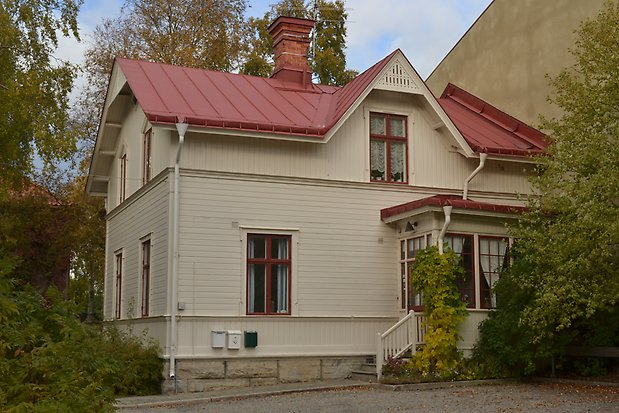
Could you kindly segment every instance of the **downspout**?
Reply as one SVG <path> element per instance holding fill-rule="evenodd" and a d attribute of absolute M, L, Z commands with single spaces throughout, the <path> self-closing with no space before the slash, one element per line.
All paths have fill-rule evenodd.
<path fill-rule="evenodd" d="M 443 209 L 445 217 L 445 221 L 443 226 L 441 229 L 437 242 L 438 242 L 438 246 L 439 254 L 443 255 L 443 249 L 444 237 L 448 227 L 450 225 L 451 219 L 452 206 L 443 206 Z"/>
<path fill-rule="evenodd" d="M 463 196 L 463 200 L 467 200 L 468 198 L 468 190 L 469 182 L 483 169 L 487 157 L 487 153 L 480 153 L 479 157 L 480 161 L 478 166 L 466 179 L 464 183 Z"/>
<path fill-rule="evenodd" d="M 176 127 L 179 137 L 175 161 L 174 174 L 173 220 L 172 230 L 173 234 L 173 242 L 172 247 L 173 251 L 172 262 L 172 294 L 171 313 L 170 336 L 170 344 L 169 373 L 170 379 L 175 379 L 175 368 L 177 344 L 177 319 L 176 321 L 178 303 L 177 290 L 178 268 L 178 258 L 179 254 L 178 250 L 179 238 L 179 215 L 180 165 L 181 151 L 184 141 L 185 134 L 189 125 L 183 119 L 179 118 L 179 123 L 176 123 Z"/>

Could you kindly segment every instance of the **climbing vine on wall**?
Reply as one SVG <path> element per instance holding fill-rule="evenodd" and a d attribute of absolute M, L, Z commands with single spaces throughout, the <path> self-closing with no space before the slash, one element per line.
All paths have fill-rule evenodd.
<path fill-rule="evenodd" d="M 448 379 L 458 376 L 462 361 L 462 354 L 457 350 L 458 334 L 458 327 L 467 315 L 466 304 L 461 301 L 456 285 L 456 279 L 464 277 L 464 270 L 459 263 L 460 258 L 452 250 L 446 250 L 443 254 L 439 254 L 438 248 L 434 246 L 418 253 L 411 274 L 411 283 L 415 291 L 423 293 L 425 313 L 427 317 L 428 331 L 425 336 L 425 344 L 411 361 L 415 368 L 424 377 L 432 376 L 444 379 Z"/>

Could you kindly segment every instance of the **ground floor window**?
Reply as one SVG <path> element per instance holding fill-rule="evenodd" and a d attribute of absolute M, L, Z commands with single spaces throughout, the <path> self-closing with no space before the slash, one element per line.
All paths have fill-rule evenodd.
<path fill-rule="evenodd" d="M 149 316 L 150 298 L 151 263 L 150 265 L 151 257 L 151 239 L 142 240 L 142 247 L 141 254 L 142 258 L 141 263 L 141 314 L 143 318 Z"/>
<path fill-rule="evenodd" d="M 115 254 L 115 298 L 115 318 L 120 320 L 121 316 L 121 305 L 122 283 L 122 260 L 123 258 L 122 251 L 120 251 Z"/>
<path fill-rule="evenodd" d="M 412 289 L 410 277 L 412 269 L 414 266 L 416 256 L 418 252 L 426 248 L 427 246 L 432 244 L 432 239 L 431 235 L 424 235 L 406 239 L 400 241 L 400 263 L 401 285 L 402 309 L 421 311 L 423 308 L 423 294 Z"/>
<path fill-rule="evenodd" d="M 257 234 L 248 234 L 247 243 L 247 314 L 283 315 L 290 314 L 291 237 L 290 235 Z"/>
<path fill-rule="evenodd" d="M 464 279 L 460 279 L 456 283 L 460 293 L 461 300 L 466 302 L 468 308 L 475 308 L 476 304 L 475 295 L 474 262 L 474 236 L 470 235 L 448 234 L 444 239 L 444 241 L 450 249 L 452 249 L 460 258 L 460 263 L 464 269 L 465 273 Z"/>
<path fill-rule="evenodd" d="M 502 237 L 479 236 L 479 276 L 480 284 L 481 308 L 496 308 L 496 296 L 492 290 L 499 278 L 501 272 L 507 269 L 509 265 L 509 239 Z"/>

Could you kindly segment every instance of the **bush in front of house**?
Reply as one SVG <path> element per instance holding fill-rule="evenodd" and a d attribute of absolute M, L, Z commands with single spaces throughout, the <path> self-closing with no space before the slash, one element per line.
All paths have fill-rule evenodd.
<path fill-rule="evenodd" d="M 12 265 L 8 261 L 0 259 L 0 378 L 0 411 L 15 412 L 110 412 L 115 410 L 113 404 L 116 395 L 158 393 L 163 362 L 160 358 L 158 344 L 151 342 L 145 342 L 142 337 L 132 337 L 117 331 L 96 325 L 88 325 L 80 322 L 74 304 L 62 299 L 59 294 L 51 292 L 44 298 L 30 287 L 19 289 L 6 277 Z"/>
<path fill-rule="evenodd" d="M 458 328 L 467 315 L 466 305 L 461 299 L 455 281 L 464 276 L 464 271 L 459 262 L 459 257 L 452 251 L 448 249 L 441 255 L 435 245 L 422 251 L 417 255 L 411 273 L 411 283 L 415 291 L 423 293 L 424 301 L 424 311 L 427 319 L 428 327 L 424 345 L 419 348 L 408 362 L 395 359 L 389 359 L 383 368 L 384 383 L 415 383 L 420 382 L 453 380 L 469 378 L 470 372 L 463 360 L 462 355 L 458 350 L 457 345 L 459 339 Z"/>

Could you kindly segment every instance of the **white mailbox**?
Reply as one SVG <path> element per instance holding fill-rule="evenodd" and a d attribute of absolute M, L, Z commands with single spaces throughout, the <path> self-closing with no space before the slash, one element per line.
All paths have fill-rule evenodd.
<path fill-rule="evenodd" d="M 227 348 L 230 349 L 240 349 L 241 347 L 242 333 L 240 330 L 228 330 L 227 333 Z"/>
<path fill-rule="evenodd" d="M 214 330 L 212 330 L 212 348 L 224 348 L 226 343 L 225 344 L 226 336 L 226 331 Z"/>

